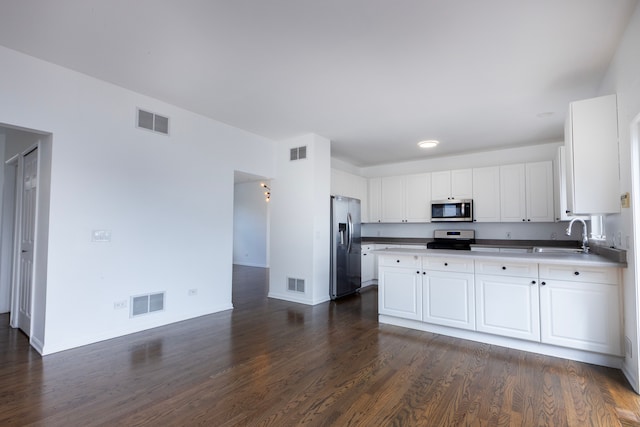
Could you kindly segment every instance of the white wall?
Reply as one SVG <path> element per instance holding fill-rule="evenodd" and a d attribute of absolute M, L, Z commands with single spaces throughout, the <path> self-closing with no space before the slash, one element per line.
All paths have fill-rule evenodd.
<path fill-rule="evenodd" d="M 330 184 L 330 141 L 315 135 L 306 135 L 279 143 L 277 150 L 277 177 L 271 181 L 272 196 L 270 204 L 271 214 L 270 241 L 270 280 L 269 297 L 309 304 L 317 304 L 329 299 Z M 306 286 L 304 293 L 288 291 L 287 286 L 287 278 L 304 279 Z M 289 151 L 292 147 L 307 146 L 307 159 L 289 161 Z"/>
<path fill-rule="evenodd" d="M 621 43 L 613 59 L 599 93 L 602 94 L 617 93 L 618 109 L 620 167 L 620 194 L 632 192 L 633 186 L 640 183 L 632 183 L 631 172 L 632 162 L 636 162 L 635 167 L 639 167 L 637 158 L 632 158 L 630 126 L 634 117 L 640 114 L 640 57 L 637 50 L 640 45 L 640 5 L 632 16 Z M 624 294 L 624 316 L 625 336 L 632 342 L 633 354 L 625 358 L 623 370 L 629 379 L 636 392 L 640 392 L 640 360 L 639 355 L 640 347 L 639 338 L 638 285 L 637 280 L 640 267 L 637 263 L 636 245 L 640 244 L 634 238 L 633 209 L 622 209 L 621 213 L 608 216 L 606 226 L 608 240 L 627 250 L 629 267 L 623 270 Z M 636 210 L 639 206 L 637 199 L 631 203 Z M 619 232 L 622 239 L 614 238 Z M 634 224 L 639 228 L 640 224 Z"/>
<path fill-rule="evenodd" d="M 0 68 L 4 71 L 0 84 L 0 122 L 52 133 L 52 149 L 46 306 L 43 353 L 49 353 L 217 311 L 231 308 L 234 169 L 262 176 L 275 176 L 274 142 L 170 105 L 28 56 L 0 47 Z M 114 302 L 129 300 L 130 296 L 166 290 L 166 311 L 130 320 L 128 310 L 114 310 Z M 134 128 L 136 106 L 169 116 L 171 135 L 167 137 Z M 111 230 L 111 243 L 91 243 L 91 231 L 97 229 Z M 188 289 L 198 289 L 197 296 L 188 296 Z"/>
<path fill-rule="evenodd" d="M 265 200 L 264 190 L 258 182 L 235 183 L 234 198 L 234 232 L 233 255 L 233 264 L 268 268 L 267 246 L 268 240 L 268 212 L 269 204 Z"/>

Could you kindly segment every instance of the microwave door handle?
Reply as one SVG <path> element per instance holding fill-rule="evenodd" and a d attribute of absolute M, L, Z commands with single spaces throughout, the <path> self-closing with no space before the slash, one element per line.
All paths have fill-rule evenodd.
<path fill-rule="evenodd" d="M 464 202 L 462 202 L 461 205 L 461 216 L 464 217 L 465 217 L 465 207 L 466 203 Z"/>

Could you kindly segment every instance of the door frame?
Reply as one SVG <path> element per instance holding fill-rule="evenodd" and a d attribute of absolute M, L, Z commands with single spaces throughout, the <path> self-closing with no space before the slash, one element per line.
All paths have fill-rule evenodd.
<path fill-rule="evenodd" d="M 633 358 L 635 361 L 633 368 L 636 372 L 625 372 L 627 377 L 636 393 L 640 393 L 640 285 L 638 282 L 640 275 L 640 163 L 640 113 L 631 120 L 630 128 L 631 162 L 631 206 L 633 242 L 632 243 L 632 250 L 633 262 L 631 266 L 633 277 L 633 290 L 635 306 L 635 321 L 633 325 L 635 332 L 636 339 L 632 350 Z"/>

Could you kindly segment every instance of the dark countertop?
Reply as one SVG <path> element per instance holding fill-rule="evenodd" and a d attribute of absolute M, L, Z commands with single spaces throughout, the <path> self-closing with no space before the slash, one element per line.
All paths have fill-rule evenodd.
<path fill-rule="evenodd" d="M 579 241 L 567 240 L 538 240 L 488 239 L 475 239 L 475 245 L 507 247 L 531 247 L 535 246 L 556 247 L 570 247 L 580 248 L 581 244 Z M 364 244 L 386 243 L 389 244 L 410 244 L 425 245 L 435 239 L 431 238 L 392 237 L 362 237 L 360 241 Z"/>

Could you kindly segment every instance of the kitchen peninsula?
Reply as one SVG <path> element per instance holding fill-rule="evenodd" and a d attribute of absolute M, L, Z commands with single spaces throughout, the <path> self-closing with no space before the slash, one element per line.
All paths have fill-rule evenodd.
<path fill-rule="evenodd" d="M 378 262 L 379 322 L 384 323 L 590 363 L 619 368 L 622 362 L 622 312 L 620 272 L 627 265 L 606 253 L 602 255 L 565 252 L 485 252 L 423 249 L 414 247 L 389 247 L 373 250 Z"/>

